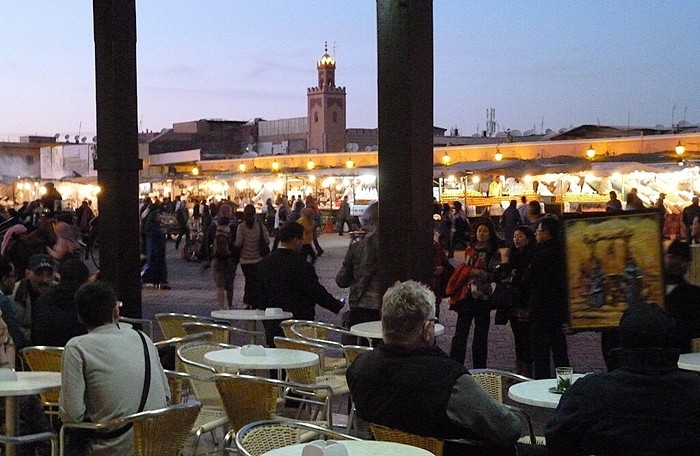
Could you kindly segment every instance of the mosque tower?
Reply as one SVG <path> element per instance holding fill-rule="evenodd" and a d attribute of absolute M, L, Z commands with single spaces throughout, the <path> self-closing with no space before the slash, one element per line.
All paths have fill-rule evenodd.
<path fill-rule="evenodd" d="M 318 87 L 307 88 L 308 110 L 308 121 L 309 129 L 307 145 L 310 150 L 315 150 L 320 153 L 329 152 L 339 152 L 345 149 L 346 141 L 346 93 L 344 87 L 335 87 L 335 60 L 327 52 L 327 44 L 326 42 L 325 53 L 317 63 L 318 77 Z"/>

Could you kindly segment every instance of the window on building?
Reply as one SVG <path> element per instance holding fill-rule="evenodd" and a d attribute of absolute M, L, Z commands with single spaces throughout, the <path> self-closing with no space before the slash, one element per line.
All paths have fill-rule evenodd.
<path fill-rule="evenodd" d="M 318 121 L 318 115 L 317 111 L 314 115 L 314 122 L 317 123 Z"/>
<path fill-rule="evenodd" d="M 338 113 L 334 112 L 332 114 L 332 120 L 334 123 L 337 122 L 337 114 Z"/>
<path fill-rule="evenodd" d="M 27 155 L 26 158 L 26 164 L 29 166 L 33 166 L 34 164 L 34 157 L 30 155 Z"/>

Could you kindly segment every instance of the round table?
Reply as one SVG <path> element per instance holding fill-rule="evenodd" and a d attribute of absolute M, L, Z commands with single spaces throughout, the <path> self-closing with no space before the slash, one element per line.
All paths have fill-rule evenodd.
<path fill-rule="evenodd" d="M 681 354 L 679 358 L 678 365 L 679 369 L 694 371 L 700 371 L 700 353 L 688 353 L 684 354 Z"/>
<path fill-rule="evenodd" d="M 374 441 L 360 441 L 345 440 L 337 442 L 346 447 L 348 456 L 375 456 L 379 455 L 386 456 L 432 456 L 430 452 L 421 448 L 392 442 Z M 263 453 L 261 456 L 301 456 L 304 448 L 307 444 L 306 443 L 287 446 Z"/>
<path fill-rule="evenodd" d="M 264 310 L 242 309 L 232 309 L 228 310 L 216 310 L 211 312 L 211 318 L 235 321 L 246 321 L 248 331 L 256 331 L 256 321 L 269 320 L 285 320 L 293 317 L 293 313 L 284 311 L 282 313 L 267 315 Z M 255 342 L 255 335 L 250 335 L 247 343 L 254 344 Z"/>
<path fill-rule="evenodd" d="M 514 401 L 529 405 L 546 408 L 557 408 L 561 395 L 562 394 L 549 392 L 549 389 L 556 387 L 556 379 L 542 379 L 517 383 L 511 386 L 508 391 L 508 397 Z M 574 374 L 572 382 L 584 376 L 583 374 Z"/>
<path fill-rule="evenodd" d="M 30 371 L 28 372 L 16 372 L 17 380 L 0 381 L 0 396 L 5 396 L 5 402 L 6 426 L 8 435 L 19 435 L 19 409 L 16 401 L 16 397 L 43 393 L 60 389 L 61 385 L 61 372 L 52 372 Z M 15 445 L 7 444 L 7 455 L 16 455 Z"/>
<path fill-rule="evenodd" d="M 382 321 L 372 321 L 354 325 L 350 328 L 350 332 L 354 334 L 362 337 L 366 337 L 374 339 L 382 339 Z M 436 323 L 435 326 L 435 336 L 441 335 L 444 333 L 445 329 L 442 324 Z"/>
<path fill-rule="evenodd" d="M 248 356 L 242 355 L 240 348 L 217 350 L 209 352 L 204 355 L 204 359 L 213 366 L 244 370 L 254 370 L 287 369 L 305 367 L 319 363 L 319 358 L 317 354 L 309 352 L 298 350 L 274 348 L 265 348 L 265 356 Z"/>

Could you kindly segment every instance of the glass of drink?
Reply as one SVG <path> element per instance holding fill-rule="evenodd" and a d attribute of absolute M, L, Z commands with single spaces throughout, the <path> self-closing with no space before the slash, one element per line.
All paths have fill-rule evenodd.
<path fill-rule="evenodd" d="M 572 367 L 556 367 L 556 386 L 557 390 L 561 391 L 565 391 L 572 383 L 573 369 Z"/>

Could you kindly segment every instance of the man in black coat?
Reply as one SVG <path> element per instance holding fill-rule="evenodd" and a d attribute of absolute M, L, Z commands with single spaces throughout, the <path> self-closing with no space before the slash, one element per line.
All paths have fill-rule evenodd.
<path fill-rule="evenodd" d="M 700 337 L 700 287 L 688 283 L 684 278 L 692 262 L 690 246 L 686 243 L 676 239 L 669 246 L 664 258 L 664 280 L 666 287 L 666 293 L 664 301 L 665 307 L 674 319 L 677 326 L 676 337 L 677 335 L 676 347 L 683 353 L 691 353 L 691 339 Z"/>
<path fill-rule="evenodd" d="M 695 373 L 678 370 L 679 351 L 674 348 L 674 323 L 668 314 L 656 304 L 638 303 L 628 308 L 619 321 L 620 348 L 614 351 L 621 367 L 611 372 L 590 374 L 577 380 L 565 391 L 551 420 L 544 431 L 550 456 L 572 456 L 597 454 L 634 455 L 697 455 L 700 447 L 700 435 L 697 431 L 700 419 L 700 377 Z"/>
<path fill-rule="evenodd" d="M 551 378 L 550 351 L 555 367 L 569 366 L 567 341 L 563 331 L 563 325 L 568 321 L 564 249 L 561 240 L 561 229 L 559 221 L 553 217 L 543 217 L 535 230 L 537 246 L 530 265 L 523 274 L 523 286 L 530 291 L 529 306 L 530 332 L 533 361 L 533 368 L 535 379 Z"/>
<path fill-rule="evenodd" d="M 315 304 L 317 304 L 337 314 L 344 305 L 334 297 L 321 285 L 312 265 L 299 257 L 298 253 L 303 243 L 304 228 L 298 222 L 287 222 L 279 230 L 280 245 L 276 251 L 262 259 L 257 265 L 257 270 L 256 284 L 261 301 L 261 308 L 281 308 L 285 311 L 292 312 L 294 318 L 301 320 L 315 320 Z M 267 346 L 274 346 L 274 336 L 284 336 L 277 320 L 263 321 L 265 329 Z"/>

